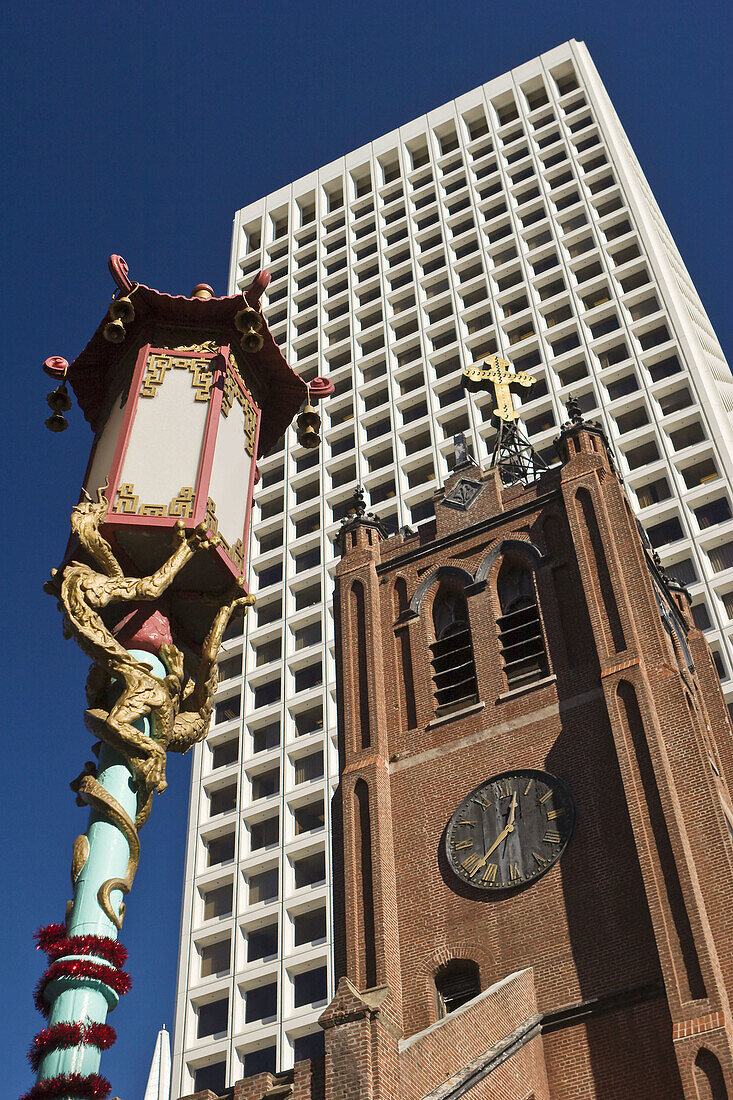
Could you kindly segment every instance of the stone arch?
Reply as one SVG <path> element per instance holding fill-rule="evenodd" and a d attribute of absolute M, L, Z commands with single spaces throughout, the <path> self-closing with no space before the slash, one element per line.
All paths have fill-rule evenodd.
<path fill-rule="evenodd" d="M 496 978 L 496 968 L 495 961 L 486 950 L 474 942 L 456 940 L 440 945 L 416 965 L 429 1009 L 431 1024 L 438 1019 L 438 1010 L 435 979 L 439 972 L 452 962 L 457 961 L 473 962 L 478 966 L 481 990 L 485 990 Z"/>
<path fill-rule="evenodd" d="M 435 568 L 422 580 L 410 602 L 408 611 L 404 617 L 414 618 L 418 616 L 423 602 L 431 587 L 446 578 L 454 578 L 460 581 L 466 589 L 473 584 L 474 579 L 472 574 L 464 568 L 452 565 L 444 565 Z"/>
<path fill-rule="evenodd" d="M 524 558 L 530 565 L 531 569 L 537 569 L 547 561 L 547 557 L 543 554 L 535 544 L 528 540 L 510 538 L 501 540 L 490 549 L 480 563 L 475 575 L 474 581 L 477 585 L 486 581 L 494 565 L 499 558 L 514 553 Z"/>

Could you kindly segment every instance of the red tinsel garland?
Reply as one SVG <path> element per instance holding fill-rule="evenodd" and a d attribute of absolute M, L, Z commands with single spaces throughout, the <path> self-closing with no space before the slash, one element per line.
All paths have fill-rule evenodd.
<path fill-rule="evenodd" d="M 42 1059 L 49 1049 L 56 1049 L 72 1047 L 84 1043 L 102 1050 L 108 1049 L 116 1040 L 116 1034 L 113 1028 L 106 1024 L 91 1021 L 84 1023 L 59 1023 L 41 1031 L 35 1036 L 28 1057 L 33 1070 L 37 1072 Z"/>
<path fill-rule="evenodd" d="M 104 958 L 118 968 L 123 966 L 127 958 L 127 951 L 123 945 L 109 937 L 94 935 L 69 936 L 64 924 L 51 924 L 39 929 L 35 934 L 38 949 L 44 951 L 52 961 L 64 955 L 95 955 Z"/>
<path fill-rule="evenodd" d="M 120 995 L 127 993 L 132 985 L 130 976 L 124 971 L 84 959 L 61 959 L 51 964 L 40 979 L 34 992 L 34 1002 L 36 1009 L 45 1016 L 49 1015 L 50 1007 L 44 1000 L 44 992 L 48 984 L 56 978 L 63 976 L 93 978 L 105 983 Z"/>
<path fill-rule="evenodd" d="M 107 1079 L 98 1074 L 84 1075 L 77 1073 L 61 1074 L 37 1083 L 23 1096 L 20 1100 L 54 1100 L 72 1093 L 77 1097 L 87 1100 L 106 1100 L 111 1091 L 111 1084 Z"/>

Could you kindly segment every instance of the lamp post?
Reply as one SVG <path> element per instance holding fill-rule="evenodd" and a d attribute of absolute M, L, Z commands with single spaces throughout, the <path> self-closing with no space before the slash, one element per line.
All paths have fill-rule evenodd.
<path fill-rule="evenodd" d="M 243 580 L 257 458 L 270 451 L 300 409 L 299 437 L 305 446 L 318 445 L 318 417 L 312 403 L 334 392 L 332 384 L 318 377 L 308 385 L 289 368 L 267 326 L 259 303 L 270 277 L 261 271 L 245 294 L 216 299 L 210 287 L 200 284 L 189 297 L 168 295 L 130 281 L 125 261 L 113 255 L 108 263 L 118 291 L 88 345 L 71 364 L 58 357 L 47 360 L 43 368 L 58 384 L 47 400 L 53 412 L 46 423 L 53 432 L 65 430 L 70 386 L 95 435 L 80 500 L 71 514 L 72 535 L 62 564 L 45 588 L 58 599 L 66 636 L 73 637 L 93 662 L 87 681 L 86 725 L 96 739 L 94 758 L 71 785 L 79 804 L 90 806 L 89 828 L 74 843 L 71 870 L 73 889 L 64 924 L 49 925 L 38 933 L 39 947 L 48 953 L 49 965 L 36 990 L 36 1004 L 49 1023 L 34 1039 L 30 1057 L 38 1078 L 24 1100 L 104 1100 L 111 1087 L 98 1073 L 102 1052 L 116 1039 L 105 1018 L 130 985 L 123 968 L 126 953 L 117 938 L 140 855 L 139 831 L 149 816 L 154 792 L 164 791 L 166 752 L 184 752 L 207 734 L 217 682 L 216 655 L 230 616 L 254 603 Z"/>

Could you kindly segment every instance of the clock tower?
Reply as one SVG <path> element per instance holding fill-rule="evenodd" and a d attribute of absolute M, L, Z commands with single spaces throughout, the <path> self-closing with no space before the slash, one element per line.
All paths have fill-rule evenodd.
<path fill-rule="evenodd" d="M 329 1100 L 570 1099 L 719 1100 L 733 1096 L 731 992 L 733 979 L 733 816 L 727 785 L 733 772 L 733 734 L 709 648 L 692 621 L 686 593 L 660 567 L 635 520 L 601 428 L 582 419 L 576 405 L 556 444 L 560 464 L 541 471 L 521 460 L 524 442 L 513 424 L 504 436 L 511 460 L 480 471 L 459 444 L 454 472 L 435 498 L 435 523 L 391 537 L 360 502 L 342 529 L 336 592 L 341 774 L 334 815 L 338 989 L 321 1022 L 326 1032 L 325 1095 Z"/>

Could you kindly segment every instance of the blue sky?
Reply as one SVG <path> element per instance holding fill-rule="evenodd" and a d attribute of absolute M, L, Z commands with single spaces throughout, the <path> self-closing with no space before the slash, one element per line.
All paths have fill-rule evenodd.
<path fill-rule="evenodd" d="M 74 358 L 94 330 L 112 293 L 105 262 L 112 251 L 126 257 L 133 277 L 163 290 L 184 294 L 202 280 L 225 292 L 232 216 L 237 208 L 571 37 L 586 41 L 730 360 L 732 325 L 730 313 L 730 4 L 721 2 L 529 2 L 385 3 L 272 2 L 262 7 L 223 0 L 213 3 L 49 3 L 9 0 L 0 50 L 4 131 L 2 197 L 4 387 L 3 484 L 5 521 L 3 665 L 6 674 L 4 755 L 5 841 L 1 849 L 3 894 L 0 981 L 9 1011 L 1 1038 L 6 1095 L 17 1096 L 32 1083 L 24 1052 L 42 1022 L 32 1007 L 32 990 L 44 962 L 33 949 L 32 931 L 41 924 L 62 919 L 69 888 L 70 845 L 86 821 L 67 786 L 90 754 L 82 719 L 86 658 L 61 636 L 60 617 L 40 586 L 61 555 L 91 440 L 78 409 L 71 412 L 71 430 L 54 437 L 43 427 L 49 385 L 39 366 L 52 353 Z M 169 763 L 169 787 L 142 833 L 142 858 L 121 937 L 129 948 L 133 989 L 110 1019 L 120 1038 L 101 1066 L 124 1100 L 141 1097 L 158 1026 L 172 1026 L 189 762 L 174 757 Z"/>

